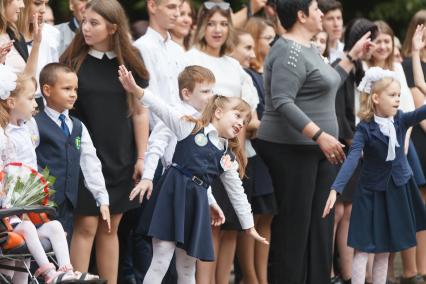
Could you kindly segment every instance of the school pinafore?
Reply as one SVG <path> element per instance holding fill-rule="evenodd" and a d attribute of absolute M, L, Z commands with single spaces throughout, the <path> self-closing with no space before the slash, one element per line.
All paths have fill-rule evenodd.
<path fill-rule="evenodd" d="M 213 243 L 211 233 L 211 223 L 210 212 L 207 195 L 207 189 L 212 183 L 223 171 L 220 161 L 226 152 L 217 148 L 204 133 L 204 128 L 196 133 L 190 135 L 177 143 L 172 165 L 165 172 L 154 190 L 150 199 L 143 202 L 147 202 L 142 215 L 139 229 L 149 236 L 166 241 L 174 241 L 178 247 L 185 250 L 188 255 L 204 261 L 214 261 Z M 234 157 L 231 153 L 227 152 L 231 157 Z"/>

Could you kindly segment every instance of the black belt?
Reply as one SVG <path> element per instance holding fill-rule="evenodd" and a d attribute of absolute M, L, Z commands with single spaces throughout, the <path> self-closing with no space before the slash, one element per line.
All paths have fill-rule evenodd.
<path fill-rule="evenodd" d="M 184 175 L 191 179 L 191 181 L 198 185 L 208 189 L 210 185 L 204 181 L 200 178 L 194 175 L 189 171 L 183 167 L 175 163 L 172 163 L 171 166 L 175 168 Z"/>

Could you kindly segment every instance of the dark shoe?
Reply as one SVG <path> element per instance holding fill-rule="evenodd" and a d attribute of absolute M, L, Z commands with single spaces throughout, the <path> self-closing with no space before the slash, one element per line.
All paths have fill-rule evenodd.
<path fill-rule="evenodd" d="M 351 284 L 351 282 L 352 284 L 351 279 L 348 279 L 346 280 L 342 279 L 342 283 L 345 284 Z"/>
<path fill-rule="evenodd" d="M 408 278 L 401 277 L 400 284 L 426 284 L 426 281 L 422 278 L 423 277 L 418 275 L 416 276 L 415 276 Z"/>
<path fill-rule="evenodd" d="M 343 284 L 341 278 L 339 276 L 335 276 L 331 278 L 330 281 L 331 284 Z"/>

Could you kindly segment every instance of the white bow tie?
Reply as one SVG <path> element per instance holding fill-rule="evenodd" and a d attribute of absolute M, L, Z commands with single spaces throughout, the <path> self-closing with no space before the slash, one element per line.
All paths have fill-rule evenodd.
<path fill-rule="evenodd" d="M 396 155 L 395 152 L 395 147 L 400 147 L 400 146 L 397 140 L 395 127 L 393 123 L 393 117 L 387 118 L 379 117 L 375 115 L 374 116 L 374 120 L 379 126 L 380 130 L 382 134 L 388 137 L 389 137 L 388 152 L 386 159 L 386 161 L 390 161 L 394 160 Z"/>

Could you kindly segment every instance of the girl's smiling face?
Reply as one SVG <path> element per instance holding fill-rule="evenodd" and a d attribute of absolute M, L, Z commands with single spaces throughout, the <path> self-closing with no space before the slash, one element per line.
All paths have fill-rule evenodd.
<path fill-rule="evenodd" d="M 393 40 L 392 36 L 389 35 L 384 33 L 379 33 L 377 37 L 374 41 L 375 48 L 373 53 L 372 55 L 376 61 L 384 61 L 394 52 L 393 47 Z"/>
<path fill-rule="evenodd" d="M 21 12 L 21 8 L 22 10 L 25 6 L 23 0 L 13 0 L 11 1 L 6 1 L 7 3 L 5 9 L 5 17 L 7 21 L 11 23 L 15 23 L 18 21 L 19 15 Z"/>
<path fill-rule="evenodd" d="M 240 98 L 232 98 L 231 99 L 225 106 L 226 107 L 216 109 L 214 123 L 217 130 L 218 130 L 219 136 L 227 139 L 231 139 L 236 137 L 240 132 L 245 125 L 249 123 L 250 117 L 250 112 L 249 107 L 247 110 L 243 110 L 239 107 L 242 103 Z"/>
<path fill-rule="evenodd" d="M 209 20 L 206 27 L 205 34 L 204 38 L 207 44 L 207 46 L 213 50 L 219 50 L 226 41 L 228 37 L 229 31 L 229 24 L 228 19 L 224 16 L 219 13 L 221 12 L 215 12 Z"/>

